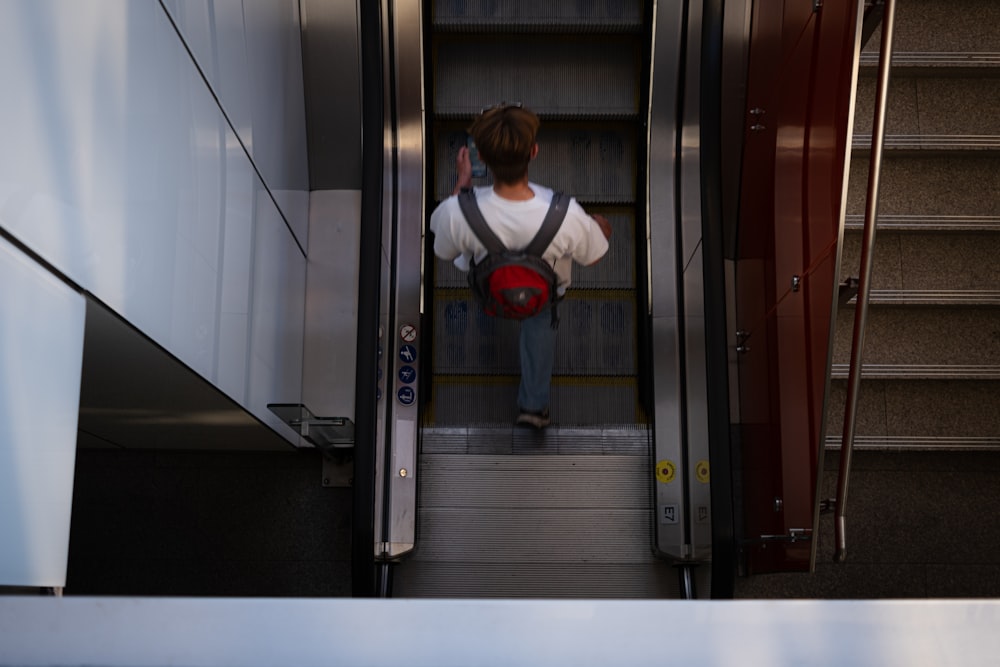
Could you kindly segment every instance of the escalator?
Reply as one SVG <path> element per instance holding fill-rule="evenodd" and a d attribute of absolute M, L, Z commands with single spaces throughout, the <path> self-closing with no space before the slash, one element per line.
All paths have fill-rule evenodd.
<path fill-rule="evenodd" d="M 433 373 L 422 419 L 419 467 L 418 548 L 395 574 L 395 594 L 405 596 L 545 597 L 674 596 L 675 575 L 650 550 L 649 418 L 640 395 L 639 353 L 641 265 L 635 249 L 642 244 L 639 169 L 644 150 L 640 109 L 645 99 L 641 82 L 648 38 L 643 3 L 564 3 L 553 8 L 515 2 L 505 6 L 441 1 L 429 7 L 428 144 L 431 150 L 428 211 L 453 191 L 455 157 L 478 110 L 502 101 L 522 103 L 540 116 L 539 155 L 528 170 L 531 180 L 571 194 L 590 212 L 605 214 L 614 228 L 609 253 L 595 267 L 574 267 L 573 284 L 561 305 L 550 408 L 553 424 L 541 433 L 513 426 L 519 375 L 517 322 L 487 317 L 470 296 L 465 275 L 446 262 L 433 258 L 433 280 L 426 280 L 433 331 L 431 350 Z M 475 185 L 491 183 L 489 175 Z"/>
<path fill-rule="evenodd" d="M 682 4 L 657 9 L 642 0 L 583 0 L 555 3 L 438 0 L 423 7 L 423 40 L 398 37 L 412 28 L 413 12 L 389 2 L 387 59 L 395 66 L 387 91 L 396 151 L 387 157 L 400 197 L 383 217 L 383 303 L 388 303 L 380 343 L 378 440 L 387 442 L 386 452 L 376 454 L 376 561 L 392 574 L 383 578 L 382 593 L 400 597 L 662 598 L 692 597 L 709 591 L 712 517 L 706 395 L 700 194 L 697 159 L 684 160 L 697 150 L 697 56 L 700 14 Z M 605 214 L 613 226 L 610 251 L 596 266 L 574 268 L 573 283 L 562 303 L 550 408 L 553 423 L 541 432 L 514 426 L 518 380 L 517 323 L 487 317 L 472 299 L 463 273 L 432 255 L 433 235 L 424 232 L 431 210 L 453 190 L 455 157 L 477 112 L 499 102 L 520 102 L 540 115 L 539 156 L 529 167 L 530 180 L 573 195 L 588 212 Z M 424 172 L 421 259 L 413 259 L 414 228 L 405 215 L 414 208 L 413 159 L 406 157 L 417 104 L 402 99 L 404 89 L 413 92 L 414 60 L 423 62 L 422 138 Z M 422 287 L 416 301 L 411 279 L 416 264 Z"/>

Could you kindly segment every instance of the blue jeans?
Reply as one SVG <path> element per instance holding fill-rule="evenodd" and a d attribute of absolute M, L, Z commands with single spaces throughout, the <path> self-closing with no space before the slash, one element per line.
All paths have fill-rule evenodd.
<path fill-rule="evenodd" d="M 553 368 L 556 337 L 557 330 L 551 327 L 552 316 L 551 309 L 547 308 L 538 314 L 521 322 L 519 345 L 521 372 L 521 377 L 518 394 L 518 406 L 522 411 L 541 412 L 549 407 L 550 387 Z"/>

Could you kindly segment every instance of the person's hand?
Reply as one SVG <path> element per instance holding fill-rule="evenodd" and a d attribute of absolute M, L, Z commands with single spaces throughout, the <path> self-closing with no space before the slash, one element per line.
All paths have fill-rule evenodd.
<path fill-rule="evenodd" d="M 612 232 L 612 228 L 609 222 L 606 217 L 600 214 L 593 214 L 591 217 L 597 222 L 601 229 L 606 239 L 610 239 Z"/>
<path fill-rule="evenodd" d="M 464 188 L 472 187 L 472 166 L 468 148 L 462 145 L 459 149 L 456 159 L 456 165 L 457 179 L 453 194 L 457 194 Z"/>

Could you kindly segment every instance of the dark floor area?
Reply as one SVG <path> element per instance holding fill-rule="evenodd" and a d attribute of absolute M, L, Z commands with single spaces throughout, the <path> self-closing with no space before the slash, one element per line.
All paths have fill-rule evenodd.
<path fill-rule="evenodd" d="M 855 451 L 852 461 L 851 482 L 847 505 L 847 560 L 842 564 L 833 563 L 834 535 L 832 515 L 822 516 L 817 571 L 813 574 L 758 575 L 737 580 L 736 598 L 823 598 L 830 599 L 1000 597 L 1000 491 L 1000 452 L 893 452 Z M 835 496 L 838 452 L 828 452 L 823 483 L 828 498 Z"/>
<path fill-rule="evenodd" d="M 323 487 L 321 458 L 315 450 L 268 453 L 245 452 L 233 453 L 169 451 L 79 450 L 77 459 L 66 595 L 311 597 L 350 595 L 350 529 L 351 489 Z"/>
<path fill-rule="evenodd" d="M 78 452 L 66 595 L 311 597 L 350 596 L 350 489 L 323 487 L 320 456 L 314 451 L 249 453 L 83 450 Z M 830 599 L 1000 597 L 1000 463 L 1000 452 L 855 452 L 848 508 L 848 559 L 843 565 L 833 563 L 833 517 L 823 516 L 820 538 L 820 560 L 815 574 L 757 575 L 736 580 L 736 598 L 826 598 Z M 837 453 L 828 453 L 824 483 L 830 498 L 836 483 Z"/>

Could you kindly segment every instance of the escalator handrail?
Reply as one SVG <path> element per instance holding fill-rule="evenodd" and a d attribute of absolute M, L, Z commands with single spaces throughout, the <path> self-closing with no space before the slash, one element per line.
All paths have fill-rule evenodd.
<path fill-rule="evenodd" d="M 722 95 L 723 0 L 711 0 L 704 3 L 702 21 L 701 93 L 700 146 L 704 302 L 705 322 L 705 353 L 710 466 L 715 478 L 711 488 L 712 526 L 712 572 L 711 598 L 726 599 L 733 597 L 736 571 L 736 546 L 733 504 L 732 463 L 730 452 L 728 340 L 724 259 L 725 247 L 722 207 L 722 148 L 721 143 Z"/>
<path fill-rule="evenodd" d="M 352 516 L 352 595 L 356 597 L 372 597 L 376 595 L 376 576 L 373 555 L 375 506 L 374 508 L 377 423 L 377 379 L 381 268 L 383 177 L 383 79 L 381 2 L 361 2 L 359 6 L 359 25 L 361 40 L 362 96 L 362 178 L 357 341 L 355 438 Z"/>

